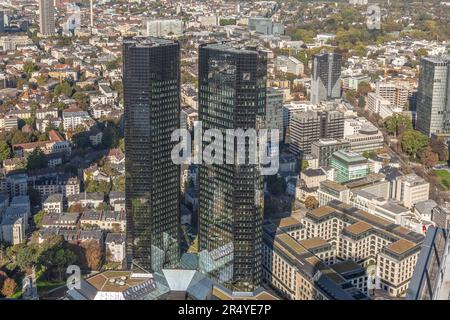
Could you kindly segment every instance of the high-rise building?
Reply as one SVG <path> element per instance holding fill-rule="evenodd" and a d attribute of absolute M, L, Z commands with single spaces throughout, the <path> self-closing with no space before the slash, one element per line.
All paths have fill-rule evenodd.
<path fill-rule="evenodd" d="M 433 56 L 422 58 L 420 70 L 419 83 L 416 106 L 417 110 L 417 120 L 416 128 L 420 131 L 429 136 L 436 134 L 450 133 L 450 97 L 449 93 L 450 89 L 450 57 L 446 56 L 441 57 Z"/>
<path fill-rule="evenodd" d="M 331 138 L 335 139 L 339 138 L 343 138 L 344 132 L 344 114 L 335 110 L 324 111 L 323 109 L 318 111 L 297 112 L 293 114 L 289 123 L 290 140 L 289 149 L 293 154 L 302 155 L 311 153 L 311 147 L 312 143 L 322 138 Z"/>
<path fill-rule="evenodd" d="M 279 130 L 279 141 L 281 141 L 283 137 L 283 93 L 281 90 L 274 88 L 268 88 L 266 97 L 267 101 L 266 104 L 265 116 L 266 128 L 270 130 Z"/>
<path fill-rule="evenodd" d="M 168 40 L 148 37 L 135 37 L 123 40 L 123 49 L 124 69 L 123 73 L 126 159 L 125 165 L 126 173 L 127 251 L 127 266 L 138 266 L 150 272 L 176 266 L 179 258 L 179 220 L 180 167 L 171 160 L 171 152 L 176 143 L 171 141 L 171 133 L 180 127 L 180 50 L 178 42 Z"/>
<path fill-rule="evenodd" d="M 4 11 L 0 11 L 0 33 L 6 32 L 5 31 L 5 13 Z"/>
<path fill-rule="evenodd" d="M 54 4 L 53 0 L 39 0 L 39 20 L 40 34 L 44 36 L 51 36 L 55 34 L 55 19 L 54 17 L 55 13 L 54 8 Z"/>
<path fill-rule="evenodd" d="M 341 97 L 341 69 L 342 57 L 340 54 L 323 52 L 315 55 L 314 54 L 311 79 L 311 103 L 317 104 L 324 100 L 337 99 Z"/>
<path fill-rule="evenodd" d="M 247 149 L 245 164 L 201 164 L 199 171 L 199 254 L 200 270 L 218 282 L 234 291 L 253 291 L 260 285 L 262 268 L 263 183 L 260 166 L 249 162 Z M 216 129 L 225 134 L 227 129 L 256 129 L 263 124 L 266 99 L 267 59 L 255 48 L 237 44 L 216 44 L 201 45 L 199 52 L 199 118 L 204 130 Z M 237 152 L 235 147 L 233 158 L 237 158 Z"/>
<path fill-rule="evenodd" d="M 178 19 L 159 19 L 157 20 L 147 19 L 143 21 L 144 27 L 144 31 L 146 36 L 161 37 L 173 35 L 175 36 L 183 34 L 183 21 Z"/>

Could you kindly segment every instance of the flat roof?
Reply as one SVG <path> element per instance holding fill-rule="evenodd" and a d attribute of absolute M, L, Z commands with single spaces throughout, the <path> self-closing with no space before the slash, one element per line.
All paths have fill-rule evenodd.
<path fill-rule="evenodd" d="M 343 229 L 346 230 L 346 231 L 356 235 L 363 233 L 371 229 L 372 229 L 372 225 L 363 221 L 359 221 Z"/>
<path fill-rule="evenodd" d="M 150 274 L 148 277 L 138 277 L 132 278 L 132 271 L 108 271 L 97 274 L 85 280 L 99 291 L 106 292 L 122 292 L 130 288 L 140 284 L 152 277 Z"/>
<path fill-rule="evenodd" d="M 307 213 L 315 217 L 320 218 L 328 215 L 336 211 L 334 208 L 327 206 L 322 206 Z"/>
<path fill-rule="evenodd" d="M 307 249 L 310 250 L 321 247 L 329 245 L 329 243 L 325 240 L 319 237 L 313 237 L 315 238 L 311 238 L 299 241 L 300 244 Z"/>
<path fill-rule="evenodd" d="M 412 242 L 408 240 L 402 239 L 400 239 L 395 242 L 385 247 L 385 249 L 386 249 L 399 255 L 415 247 L 417 245 Z"/>
<path fill-rule="evenodd" d="M 331 265 L 332 270 L 333 269 L 340 274 L 344 274 L 352 272 L 361 271 L 365 269 L 353 260 L 347 260 L 345 261 L 344 261 Z"/>
<path fill-rule="evenodd" d="M 289 227 L 292 226 L 296 225 L 301 224 L 299 220 L 291 216 L 289 217 L 278 219 L 272 219 L 271 222 L 277 226 L 281 228 Z"/>
<path fill-rule="evenodd" d="M 326 187 L 330 188 L 337 191 L 343 191 L 349 189 L 344 185 L 342 185 L 336 182 L 329 180 L 326 180 L 321 182 L 321 184 L 322 184 Z"/>

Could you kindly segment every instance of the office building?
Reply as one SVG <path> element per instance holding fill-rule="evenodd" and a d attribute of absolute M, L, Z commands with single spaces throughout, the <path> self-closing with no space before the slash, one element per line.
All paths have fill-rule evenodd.
<path fill-rule="evenodd" d="M 248 23 L 249 29 L 261 34 L 268 35 L 283 35 L 284 33 L 284 25 L 280 23 L 274 22 L 273 22 L 271 18 L 259 17 L 250 17 Z"/>
<path fill-rule="evenodd" d="M 283 92 L 275 88 L 267 88 L 266 100 L 265 121 L 266 128 L 269 130 L 275 130 L 273 129 L 279 130 L 279 141 L 282 141 L 283 137 Z"/>
<path fill-rule="evenodd" d="M 368 162 L 366 158 L 354 152 L 345 150 L 339 150 L 332 154 L 331 159 L 331 165 L 335 171 L 335 181 L 339 183 L 343 183 L 357 179 L 364 178 L 369 172 Z"/>
<path fill-rule="evenodd" d="M 311 147 L 312 143 L 322 138 L 332 138 L 334 139 L 343 138 L 344 130 L 344 116 L 341 112 L 333 110 L 328 111 L 324 110 L 317 110 L 319 111 L 296 112 L 292 114 L 289 124 L 289 128 L 290 140 L 289 149 L 293 154 L 302 155 L 311 153 Z"/>
<path fill-rule="evenodd" d="M 51 36 L 55 34 L 55 15 L 54 4 L 53 0 L 39 0 L 39 20 L 40 34 L 43 36 Z"/>
<path fill-rule="evenodd" d="M 375 127 L 371 124 L 365 123 L 360 126 L 356 131 L 356 133 L 350 135 L 346 135 L 343 140 L 347 141 L 350 145 L 350 150 L 361 154 L 367 151 L 370 152 L 378 150 L 383 148 L 384 144 L 384 138 L 382 132 Z"/>
<path fill-rule="evenodd" d="M 450 288 L 448 284 L 450 281 L 450 260 L 448 259 L 449 247 L 449 230 L 445 228 L 434 227 L 430 227 L 427 232 L 413 275 L 408 287 L 406 299 L 409 300 L 448 300 L 450 293 Z"/>
<path fill-rule="evenodd" d="M 449 95 L 450 87 L 450 59 L 448 56 L 442 57 L 436 57 L 432 56 L 423 58 L 421 62 L 417 100 L 417 120 L 416 129 L 429 136 L 450 133 L 450 99 Z"/>
<path fill-rule="evenodd" d="M 346 141 L 342 139 L 321 139 L 316 141 L 311 144 L 311 154 L 318 159 L 318 167 L 327 167 L 331 165 L 331 157 L 334 152 L 341 150 L 347 150 L 350 148 L 350 144 Z"/>
<path fill-rule="evenodd" d="M 176 143 L 171 141 L 171 133 L 180 127 L 180 51 L 179 44 L 173 41 L 149 37 L 136 37 L 123 40 L 124 69 L 123 73 L 126 158 L 125 162 L 126 176 L 126 188 L 125 195 L 127 218 L 127 265 L 140 267 L 150 272 L 177 266 L 179 258 L 179 212 L 180 168 L 171 160 L 171 152 Z"/>
<path fill-rule="evenodd" d="M 400 176 L 396 178 L 396 189 L 394 198 L 402 203 L 406 208 L 412 208 L 416 203 L 430 199 L 429 198 L 430 184 L 422 178 L 415 174 L 407 174 L 409 175 Z"/>
<path fill-rule="evenodd" d="M 342 56 L 339 54 L 323 52 L 315 55 L 314 54 L 311 78 L 311 103 L 317 104 L 324 100 L 337 99 L 341 97 L 341 70 Z"/>
<path fill-rule="evenodd" d="M 241 291 L 252 292 L 260 286 L 262 266 L 263 183 L 259 165 L 249 164 L 247 154 L 245 164 L 201 164 L 199 170 L 199 256 L 200 270 L 233 291 Z M 266 88 L 267 60 L 256 48 L 232 43 L 228 44 L 215 43 L 201 46 L 199 52 L 199 120 L 202 121 L 203 130 L 216 129 L 225 134 L 227 129 L 257 129 L 264 119 L 264 112 L 266 105 Z M 234 158 L 238 154 L 234 149 Z"/>

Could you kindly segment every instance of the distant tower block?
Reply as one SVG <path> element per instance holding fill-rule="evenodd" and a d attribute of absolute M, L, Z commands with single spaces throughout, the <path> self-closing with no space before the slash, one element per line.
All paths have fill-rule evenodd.
<path fill-rule="evenodd" d="M 90 0 L 90 27 L 93 28 L 94 26 L 93 8 L 93 0 Z"/>

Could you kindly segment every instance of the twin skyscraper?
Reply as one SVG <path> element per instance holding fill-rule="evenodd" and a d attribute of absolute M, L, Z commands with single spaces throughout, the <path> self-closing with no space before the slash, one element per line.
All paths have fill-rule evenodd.
<path fill-rule="evenodd" d="M 177 142 L 171 139 L 172 132 L 180 127 L 180 44 L 171 40 L 147 37 L 134 37 L 123 41 L 123 68 L 126 165 L 127 253 L 129 268 L 138 267 L 150 272 L 179 267 L 180 255 L 180 166 L 171 161 L 171 153 Z M 214 280 L 234 291 L 253 291 L 260 286 L 262 270 L 262 230 L 264 199 L 261 164 L 240 164 L 200 164 L 198 176 L 199 186 L 198 249 L 199 269 Z M 236 43 L 214 43 L 201 45 L 199 49 L 198 96 L 198 110 L 203 132 L 209 129 L 215 129 L 224 133 L 228 129 L 259 129 L 264 119 L 266 95 L 267 61 L 265 56 L 258 48 Z"/>

